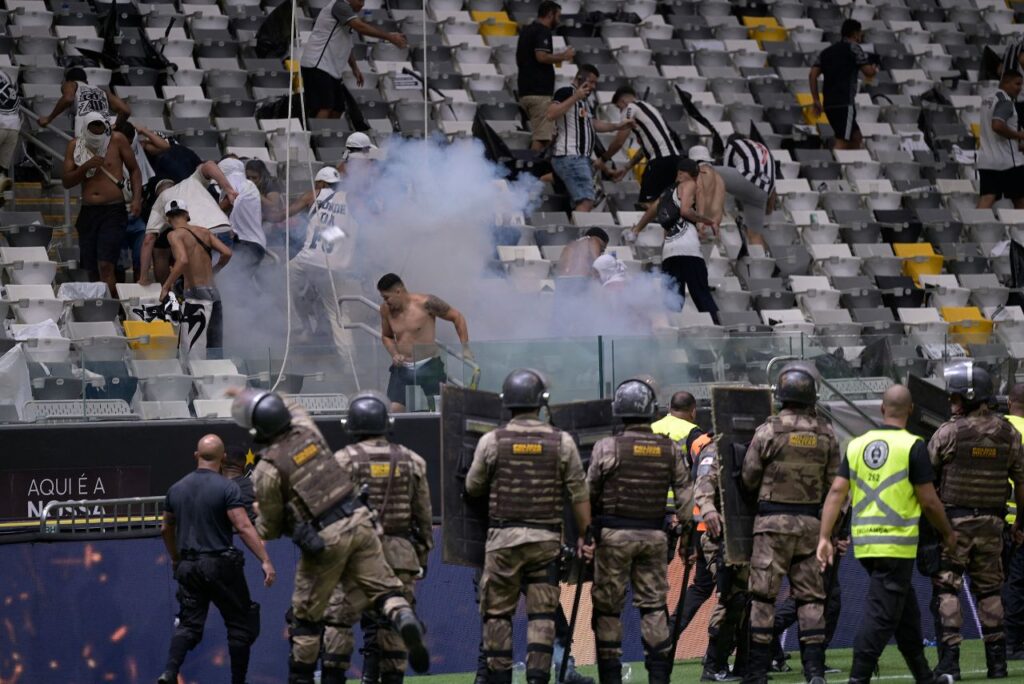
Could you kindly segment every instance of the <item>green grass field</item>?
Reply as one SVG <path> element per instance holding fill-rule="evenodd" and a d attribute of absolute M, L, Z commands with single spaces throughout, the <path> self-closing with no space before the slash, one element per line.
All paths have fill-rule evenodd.
<path fill-rule="evenodd" d="M 961 651 L 961 668 L 964 682 L 986 680 L 984 650 L 980 640 L 964 641 Z M 871 681 L 913 681 L 895 645 L 890 645 L 883 654 L 880 665 L 880 676 Z M 837 649 L 828 651 L 828 664 L 844 671 L 828 676 L 829 682 L 846 682 L 852 655 L 852 649 Z M 694 684 L 699 681 L 700 665 L 698 660 L 677 661 L 671 680 L 676 683 Z M 415 681 L 425 684 L 465 684 L 472 681 L 473 673 L 463 673 L 423 677 L 417 677 Z M 790 665 L 795 671 L 787 674 L 773 674 L 772 679 L 780 684 L 800 684 L 805 680 L 799 673 L 799 655 L 793 652 Z M 1024 661 L 1010 661 L 1009 666 L 1010 675 L 1006 682 L 1024 682 Z M 635 684 L 646 682 L 646 674 L 642 663 L 633 663 L 630 683 Z M 581 667 L 579 671 L 596 678 L 596 667 Z M 937 659 L 935 648 L 927 649 L 928 660 L 934 665 Z"/>

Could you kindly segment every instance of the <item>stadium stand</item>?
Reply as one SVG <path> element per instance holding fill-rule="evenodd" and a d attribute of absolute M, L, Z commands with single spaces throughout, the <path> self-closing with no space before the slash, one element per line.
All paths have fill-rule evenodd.
<path fill-rule="evenodd" d="M 801 333 L 829 346 L 862 348 L 878 335 L 908 335 L 888 350 L 898 369 L 925 367 L 928 345 L 958 342 L 980 360 L 998 359 L 993 342 L 1014 357 L 1024 352 L 1024 316 L 1005 241 L 1021 237 L 1024 213 L 1000 202 L 994 209 L 974 209 L 978 188 L 972 154 L 978 138 L 981 97 L 996 84 L 980 76 L 985 45 L 998 53 L 1024 29 L 1021 5 L 975 0 L 764 1 L 652 0 L 628 3 L 566 0 L 554 50 L 575 46 L 578 60 L 596 64 L 602 71 L 597 93 L 601 116 L 615 118 L 610 95 L 626 83 L 661 110 L 686 148 L 737 132 L 763 140 L 779 163 L 779 211 L 767 218 L 765 252 L 754 246 L 739 259 L 738 207 L 730 199 L 718 244 L 706 245 L 714 298 L 721 310 L 719 325 L 689 309 L 668 324 L 690 334 Z M 131 285 L 118 286 L 118 299 L 63 289 L 82 280 L 70 215 L 61 215 L 62 198 L 49 184 L 19 180 L 7 211 L 0 212 L 1 338 L 25 340 L 33 368 L 44 362 L 64 366 L 33 378 L 33 405 L 25 416 L 73 417 L 68 399 L 86 396 L 108 417 L 176 418 L 227 414 L 219 391 L 232 384 L 267 382 L 267 360 L 248 369 L 242 358 L 181 366 L 171 324 L 140 322 L 131 311 L 152 302 L 156 292 Z M 284 157 L 334 165 L 340 158 L 350 121 L 311 121 L 288 140 L 281 121 L 255 117 L 260 104 L 282 95 L 292 78 L 284 62 L 256 57 L 256 32 L 276 2 L 227 1 L 119 3 L 119 55 L 144 56 L 144 35 L 178 68 L 166 75 L 145 67 L 87 68 L 90 83 L 110 87 L 132 107 L 132 121 L 171 135 L 209 159 L 229 153 L 263 160 L 281 176 Z M 529 135 L 514 94 L 516 29 L 535 17 L 537 0 L 367 0 L 363 16 L 390 30 L 404 30 L 411 41 L 408 50 L 370 40 L 356 43 L 355 54 L 366 81 L 361 87 L 345 77 L 379 144 L 392 135 L 470 138 L 475 120 L 488 124 L 514 152 L 529 147 Z M 6 0 L 0 20 L 0 67 L 18 81 L 24 104 L 40 115 L 54 106 L 67 60 L 104 48 L 105 3 L 64 0 Z M 518 290 L 547 294 L 560 249 L 592 225 L 606 229 L 618 258 L 634 271 L 658 266 L 658 250 L 650 243 L 618 247 L 621 232 L 637 221 L 637 177 L 600 182 L 598 212 L 571 216 L 566 197 L 547 185 L 516 243 L 497 246 L 491 270 L 510 279 Z M 861 20 L 882 69 L 856 96 L 865 149 L 831 151 L 832 129 L 810 106 L 806 71 L 848 16 Z M 423 71 L 425 47 L 431 89 L 425 122 L 422 89 L 405 87 L 404 70 Z M 324 0 L 300 1 L 299 31 L 307 36 Z M 53 130 L 36 130 L 35 120 L 27 124 L 35 138 L 60 151 L 65 144 Z M 292 193 L 309 186 L 304 162 L 292 168 Z M 697 107 L 713 130 L 687 115 L 684 105 Z M 557 66 L 559 84 L 573 77 L 573 64 Z M 613 158 L 621 164 L 637 151 L 635 141 Z M 49 180 L 59 179 L 60 163 L 42 164 Z M 327 406 L 340 405 L 343 395 L 315 395 Z M 52 128 L 71 132 L 66 114 Z M 292 386 L 299 392 L 303 375 L 292 375 Z M 45 157 L 29 144 L 33 159 Z"/>

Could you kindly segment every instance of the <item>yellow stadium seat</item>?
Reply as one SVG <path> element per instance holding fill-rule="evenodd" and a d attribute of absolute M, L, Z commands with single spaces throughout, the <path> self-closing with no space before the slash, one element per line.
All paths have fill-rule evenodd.
<path fill-rule="evenodd" d="M 801 106 L 805 121 L 810 125 L 828 124 L 828 121 L 824 114 L 817 115 L 814 113 L 812 96 L 808 93 L 796 93 L 797 103 Z"/>
<path fill-rule="evenodd" d="M 993 324 L 991 320 L 986 319 L 978 307 L 943 307 L 940 311 L 943 319 L 950 323 L 949 329 L 950 341 L 966 345 L 973 344 L 984 344 L 988 342 L 993 329 Z"/>
<path fill-rule="evenodd" d="M 632 172 L 636 180 L 640 182 L 642 178 L 647 162 L 646 158 L 645 158 L 634 166 Z M 640 152 L 639 148 L 627 148 L 626 152 L 629 159 L 631 160 Z"/>
<path fill-rule="evenodd" d="M 927 243 L 894 243 L 892 247 L 894 255 L 904 259 L 903 270 L 904 274 L 914 279 L 916 285 L 920 287 L 920 275 L 940 275 L 943 267 L 943 256 L 935 254 L 931 244 Z"/>
<path fill-rule="evenodd" d="M 776 26 L 756 26 L 748 30 L 748 34 L 751 39 L 758 41 L 759 45 L 763 48 L 765 42 L 782 42 L 788 40 L 788 30 L 784 28 Z"/>
<path fill-rule="evenodd" d="M 762 26 L 762 27 L 779 28 L 780 26 L 776 18 L 769 16 L 744 16 L 740 18 L 743 25 L 750 28 Z"/>
<path fill-rule="evenodd" d="M 471 11 L 471 18 L 480 25 L 479 29 L 479 33 L 484 36 L 517 36 L 518 26 L 509 16 L 505 11 Z"/>
<path fill-rule="evenodd" d="M 157 359 L 176 358 L 178 351 L 178 335 L 171 323 L 164 321 L 154 321 L 150 322 L 138 321 L 124 321 L 125 334 L 129 341 L 130 347 L 134 350 L 136 359 Z"/>

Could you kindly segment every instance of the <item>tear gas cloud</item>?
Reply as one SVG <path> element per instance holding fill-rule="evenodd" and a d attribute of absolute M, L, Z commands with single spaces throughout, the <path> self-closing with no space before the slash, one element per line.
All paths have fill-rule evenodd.
<path fill-rule="evenodd" d="M 361 294 L 377 301 L 376 282 L 386 272 L 398 273 L 411 291 L 436 294 L 466 314 L 472 340 L 513 340 L 648 334 L 669 310 L 679 310 L 679 297 L 660 273 L 636 273 L 617 289 L 603 289 L 596 279 L 578 293 L 518 291 L 514 278 L 500 278 L 495 233 L 509 233 L 509 217 L 528 214 L 536 207 L 542 183 L 526 173 L 513 183 L 501 182 L 504 169 L 486 160 L 480 142 L 466 139 L 447 145 L 432 141 L 395 140 L 388 143 L 383 159 L 373 162 L 351 159 L 343 186 L 354 222 L 355 256 L 347 272 L 334 272 L 339 294 Z M 232 280 L 229 266 L 218 279 L 225 296 L 225 334 L 229 344 L 257 348 L 281 348 L 285 336 L 284 265 L 268 266 L 265 260 L 259 292 Z M 438 326 L 439 336 L 454 340 L 450 326 Z M 277 173 L 284 179 L 283 166 Z"/>

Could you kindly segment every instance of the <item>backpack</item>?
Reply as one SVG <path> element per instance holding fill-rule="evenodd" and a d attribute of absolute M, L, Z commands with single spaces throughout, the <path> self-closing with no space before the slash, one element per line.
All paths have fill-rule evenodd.
<path fill-rule="evenodd" d="M 678 232 L 681 219 L 679 207 L 676 203 L 673 196 L 677 189 L 677 185 L 673 185 L 664 191 L 658 201 L 658 205 L 655 220 L 665 230 L 668 235 Z"/>

